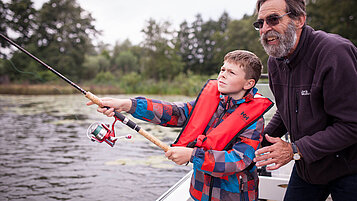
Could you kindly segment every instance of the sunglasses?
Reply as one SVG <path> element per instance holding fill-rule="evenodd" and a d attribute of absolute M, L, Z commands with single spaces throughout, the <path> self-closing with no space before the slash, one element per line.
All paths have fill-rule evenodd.
<path fill-rule="evenodd" d="M 270 26 L 274 26 L 280 23 L 280 19 L 287 15 L 291 13 L 292 12 L 289 12 L 280 16 L 276 14 L 274 14 L 267 16 L 265 20 L 267 24 L 268 25 Z M 263 27 L 264 23 L 264 19 L 258 19 L 257 21 L 253 23 L 253 25 L 256 30 L 260 30 Z"/>

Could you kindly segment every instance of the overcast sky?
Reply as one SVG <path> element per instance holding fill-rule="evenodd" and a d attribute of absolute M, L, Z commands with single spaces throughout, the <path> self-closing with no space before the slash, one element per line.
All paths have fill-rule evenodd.
<path fill-rule="evenodd" d="M 209 19 L 217 20 L 221 16 L 224 11 L 226 11 L 232 19 L 241 19 L 244 14 L 253 14 L 256 0 L 178 0 L 174 1 L 168 0 L 77 0 L 82 8 L 90 12 L 95 20 L 95 25 L 97 29 L 103 31 L 102 35 L 97 38 L 101 41 L 114 45 L 116 41 L 121 42 L 128 38 L 133 44 L 137 44 L 143 40 L 143 35 L 141 31 L 144 27 L 146 22 L 151 18 L 159 22 L 167 21 L 171 22 L 174 28 L 178 28 L 180 23 L 186 20 L 190 23 L 194 21 L 196 15 L 200 13 L 205 21 Z M 35 8 L 39 9 L 46 0 L 32 0 L 35 4 Z"/>

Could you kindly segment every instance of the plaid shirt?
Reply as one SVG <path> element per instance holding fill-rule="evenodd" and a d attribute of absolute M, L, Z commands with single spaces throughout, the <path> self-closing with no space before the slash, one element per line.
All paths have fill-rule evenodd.
<path fill-rule="evenodd" d="M 261 143 L 263 137 L 264 119 L 261 118 L 249 127 L 240 135 L 240 139 L 233 146 L 231 150 L 225 151 L 219 151 L 211 150 L 205 151 L 201 148 L 194 148 L 190 162 L 192 162 L 194 171 L 191 181 L 190 192 L 192 197 L 196 200 L 209 200 L 209 192 L 212 192 L 211 201 L 222 200 L 258 200 L 258 180 L 257 169 L 253 162 L 256 143 Z M 129 112 L 136 118 L 165 126 L 178 127 L 182 127 L 188 119 L 188 115 L 192 110 L 195 101 L 184 103 L 171 103 L 163 101 L 149 99 L 142 97 L 132 98 L 133 106 Z M 255 88 L 247 95 L 239 100 L 234 100 L 226 96 L 221 96 L 221 100 L 217 109 L 205 129 L 205 134 L 209 134 L 211 130 L 221 123 L 225 119 L 241 104 L 252 99 L 257 90 Z"/>

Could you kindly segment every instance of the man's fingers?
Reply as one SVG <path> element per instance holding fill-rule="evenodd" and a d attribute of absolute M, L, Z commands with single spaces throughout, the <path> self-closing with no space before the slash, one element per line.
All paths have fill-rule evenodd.
<path fill-rule="evenodd" d="M 269 142 L 274 144 L 280 141 L 281 139 L 277 137 L 271 137 L 267 134 L 265 134 L 265 138 L 266 138 L 268 142 L 269 140 Z"/>
<path fill-rule="evenodd" d="M 274 164 L 276 165 L 267 166 L 267 168 L 265 169 L 270 170 L 274 170 L 278 169 L 283 165 L 281 164 Z"/>
<path fill-rule="evenodd" d="M 256 165 L 258 167 L 266 166 L 274 163 L 276 161 L 272 159 L 267 159 L 269 160 L 261 161 L 257 162 Z"/>
<path fill-rule="evenodd" d="M 266 139 L 270 142 L 274 144 L 260 149 L 255 152 L 256 156 L 254 159 L 254 161 L 258 167 L 269 165 L 271 165 L 266 168 L 269 170 L 275 170 L 279 168 L 289 162 L 291 159 L 288 143 L 285 142 L 279 138 L 273 137 L 271 137 L 267 135 L 265 135 Z"/>
<path fill-rule="evenodd" d="M 264 147 L 259 149 L 255 152 L 255 155 L 260 155 L 265 153 L 270 152 L 272 151 L 272 147 L 270 146 L 266 146 L 268 147 Z"/>
<path fill-rule="evenodd" d="M 265 154 L 263 155 L 259 155 L 254 158 L 254 162 L 257 162 L 267 160 L 272 157 L 269 155 L 271 154 Z"/>

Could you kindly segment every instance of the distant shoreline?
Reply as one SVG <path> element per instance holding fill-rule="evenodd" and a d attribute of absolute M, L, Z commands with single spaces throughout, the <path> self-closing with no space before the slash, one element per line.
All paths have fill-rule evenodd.
<path fill-rule="evenodd" d="M 206 80 L 202 81 L 202 80 L 193 78 L 194 82 L 171 82 L 167 81 L 155 82 L 150 82 L 150 80 L 146 82 L 126 84 L 115 83 L 113 84 L 101 84 L 85 83 L 78 85 L 83 89 L 91 92 L 94 94 L 148 94 L 175 95 L 196 96 L 201 89 Z M 0 94 L 15 95 L 58 95 L 81 94 L 77 89 L 64 82 L 62 84 L 57 82 L 53 83 L 36 84 L 22 83 L 18 83 L 0 84 Z M 268 83 L 268 79 L 262 76 L 258 83 L 261 84 Z"/>
<path fill-rule="evenodd" d="M 68 85 L 48 84 L 0 84 L 0 94 L 17 95 L 55 95 L 76 94 L 76 93 L 80 94 L 80 92 L 76 89 Z M 89 91 L 95 94 L 121 94 L 121 91 L 119 87 L 111 86 L 83 86 L 83 90 Z"/>

